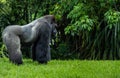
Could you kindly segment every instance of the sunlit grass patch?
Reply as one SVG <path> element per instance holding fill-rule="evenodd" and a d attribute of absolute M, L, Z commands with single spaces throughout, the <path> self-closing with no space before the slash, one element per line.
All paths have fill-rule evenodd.
<path fill-rule="evenodd" d="M 24 64 L 19 66 L 13 64 L 8 61 L 9 60 L 0 59 L 0 78 L 120 78 L 120 74 L 119 76 L 120 70 L 120 61 L 89 61 L 83 60 L 85 61 L 77 60 L 53 60 L 51 61 L 47 64 L 39 64 L 36 62 L 34 62 L 30 59 L 26 59 L 24 60 Z"/>

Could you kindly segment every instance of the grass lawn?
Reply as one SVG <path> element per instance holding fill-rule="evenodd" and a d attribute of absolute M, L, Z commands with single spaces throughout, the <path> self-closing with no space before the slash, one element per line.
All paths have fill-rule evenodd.
<path fill-rule="evenodd" d="M 19 66 L 15 65 L 11 63 L 7 60 L 5 59 L 1 59 L 0 57 L 0 78 L 120 78 L 120 61 L 95 61 L 79 60 L 53 60 L 49 62 L 49 63 L 45 65 L 39 64 L 37 62 L 33 62 L 33 61 L 29 59 L 25 59 L 24 62 L 24 64 Z"/>

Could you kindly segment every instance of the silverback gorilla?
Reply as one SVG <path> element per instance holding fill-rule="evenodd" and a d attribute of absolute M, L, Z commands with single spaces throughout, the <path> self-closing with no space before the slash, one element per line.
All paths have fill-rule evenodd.
<path fill-rule="evenodd" d="M 16 64 L 18 64 L 18 65 L 23 63 L 22 58 L 21 46 L 21 42 L 25 44 L 30 43 L 32 43 L 32 58 L 35 62 L 35 60 L 39 62 L 40 63 L 47 63 L 47 61 L 49 61 L 51 57 L 50 54 L 50 49 L 49 42 L 50 44 L 51 35 L 55 35 L 57 31 L 56 32 L 56 27 L 57 25 L 55 21 L 55 17 L 52 15 L 46 15 L 42 17 L 35 20 L 28 24 L 22 26 L 16 25 L 7 26 L 3 31 L 2 35 L 3 41 L 6 46 L 8 52 L 9 58 L 9 60 Z"/>

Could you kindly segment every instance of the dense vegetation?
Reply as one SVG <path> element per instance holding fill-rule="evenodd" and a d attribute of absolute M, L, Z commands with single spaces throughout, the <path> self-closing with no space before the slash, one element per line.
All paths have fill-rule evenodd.
<path fill-rule="evenodd" d="M 0 0 L 0 30 L 1 34 L 3 30 L 6 26 L 10 25 L 17 24 L 21 25 L 26 24 L 43 15 L 49 14 L 53 14 L 56 16 L 58 25 L 59 25 L 57 36 L 57 37 L 53 42 L 51 46 L 52 47 L 51 52 L 52 50 L 52 58 L 57 59 L 76 59 L 74 58 L 81 59 L 120 59 L 120 13 L 120 9 L 119 5 L 120 1 L 118 0 L 18 0 Z M 0 38 L 0 47 L 1 45 L 0 52 L 0 56 L 2 57 L 7 54 L 4 48 L 1 37 Z M 30 56 L 30 52 L 28 52 L 29 46 L 27 49 L 26 44 L 23 48 L 22 47 L 24 56 Z"/>
<path fill-rule="evenodd" d="M 24 60 L 24 64 L 20 66 L 17 66 L 11 63 L 9 63 L 9 61 L 4 59 L 0 59 L 0 77 L 3 78 L 119 78 L 120 76 L 119 71 L 120 73 L 120 62 L 118 61 L 87 61 L 83 60 L 85 61 L 75 60 L 63 60 L 65 61 L 57 60 L 53 60 L 46 65 L 40 65 L 36 62 L 32 62 L 32 60 Z"/>

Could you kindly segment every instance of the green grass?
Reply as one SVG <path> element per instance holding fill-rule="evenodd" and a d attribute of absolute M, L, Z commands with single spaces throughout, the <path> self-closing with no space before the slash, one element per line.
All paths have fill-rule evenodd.
<path fill-rule="evenodd" d="M 24 62 L 24 64 L 19 66 L 15 65 L 11 63 L 7 60 L 3 59 L 0 59 L 0 78 L 120 78 L 120 61 L 91 61 L 83 60 L 85 61 L 77 60 L 63 60 L 65 61 L 59 60 L 53 60 L 49 62 L 49 63 L 45 65 L 39 64 L 37 62 L 33 62 L 33 61 L 29 59 L 25 59 Z"/>

